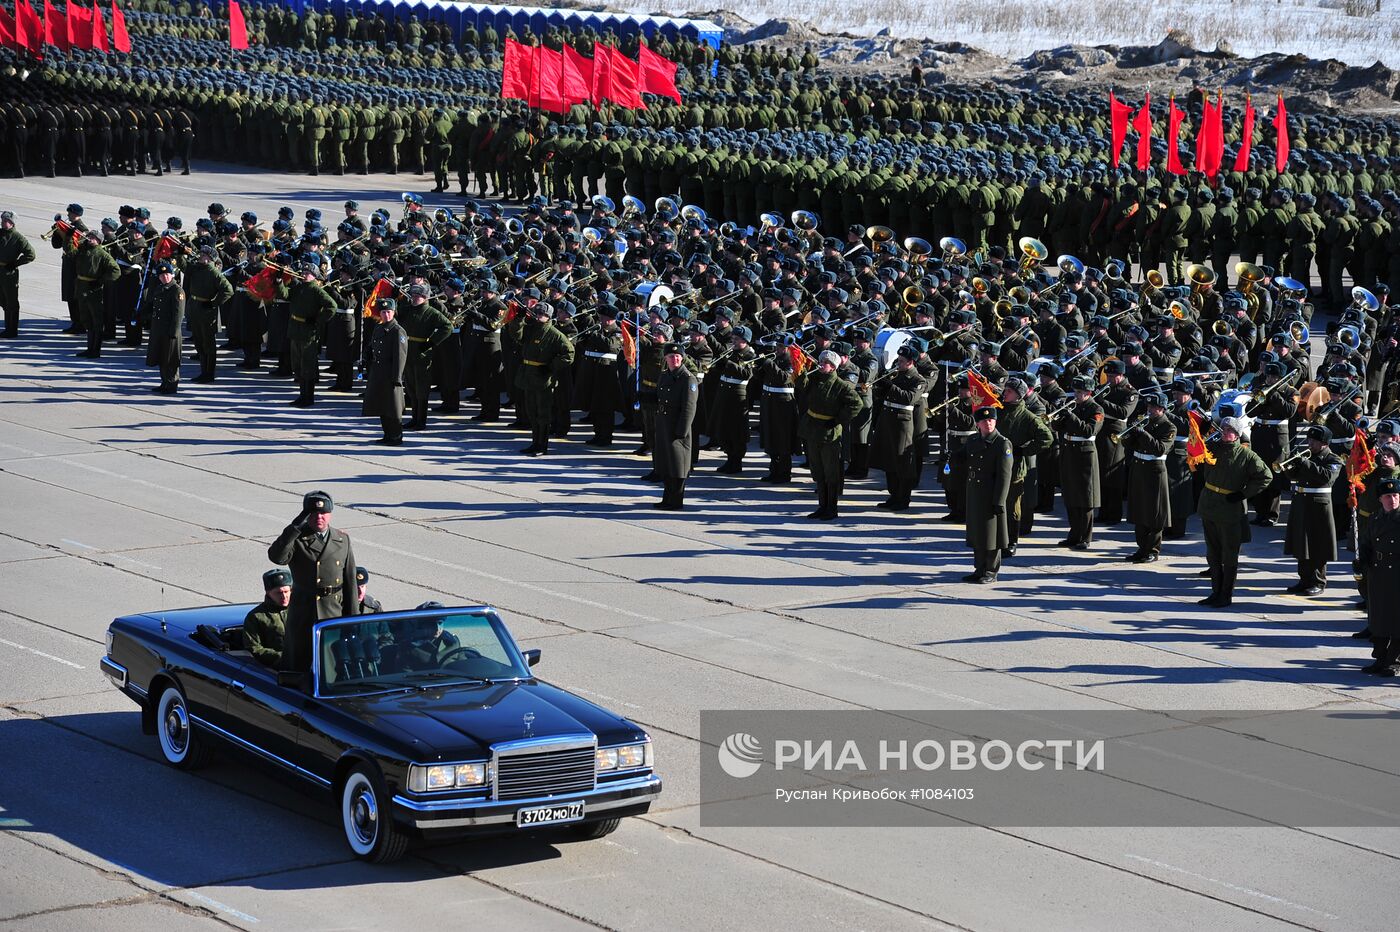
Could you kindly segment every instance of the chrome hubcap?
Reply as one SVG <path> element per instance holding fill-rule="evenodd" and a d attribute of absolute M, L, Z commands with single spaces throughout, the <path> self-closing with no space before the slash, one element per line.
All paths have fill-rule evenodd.
<path fill-rule="evenodd" d="M 181 703 L 177 702 L 171 703 L 167 710 L 164 721 L 165 731 L 170 748 L 177 754 L 184 752 L 188 736 L 188 726 L 185 711 Z"/>
<path fill-rule="evenodd" d="M 367 845 L 374 841 L 377 831 L 377 808 L 372 792 L 364 787 L 356 790 L 350 809 L 351 828 L 360 844 Z"/>

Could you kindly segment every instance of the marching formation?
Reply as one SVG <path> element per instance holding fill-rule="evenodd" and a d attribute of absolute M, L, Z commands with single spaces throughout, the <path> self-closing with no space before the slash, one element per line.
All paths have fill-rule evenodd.
<path fill-rule="evenodd" d="M 1379 669 L 1394 669 L 1400 642 L 1390 643 L 1393 576 L 1400 440 L 1396 318 L 1385 296 L 1357 286 L 1314 357 L 1310 288 L 1263 265 L 1236 263 L 1237 289 L 1220 290 L 1209 267 L 1190 265 L 1185 286 L 1167 285 L 1156 268 L 1134 283 L 1115 259 L 1100 270 L 1024 236 L 1014 256 L 945 236 L 937 245 L 878 226 L 829 235 L 814 212 L 765 213 L 758 228 L 713 222 L 703 209 L 674 199 L 533 203 L 509 218 L 495 205 L 429 209 L 416 194 L 404 194 L 398 216 L 346 202 L 343 217 L 282 214 L 272 222 L 213 203 L 189 231 L 177 216 L 157 228 L 144 208 L 127 207 L 90 229 L 81 205 L 71 204 L 43 237 L 63 254 L 61 283 L 74 334 L 86 334 L 84 357 L 100 357 L 108 340 L 146 348 L 146 362 L 160 370 L 159 393 L 178 391 L 183 327 L 188 324 L 202 383 L 218 378 L 218 342 L 241 353 L 239 368 L 295 381 L 295 406 L 311 407 L 325 378 L 331 391 L 363 393 L 363 414 L 380 419 L 386 446 L 427 427 L 433 395 L 445 415 L 460 412 L 464 391 L 479 405 L 473 421 L 496 421 L 507 406 L 532 439 L 521 452 L 540 457 L 584 415 L 591 447 L 611 448 L 617 431 L 637 431 L 665 509 L 684 509 L 686 480 L 705 450 L 721 450 L 720 474 L 745 472 L 755 427 L 768 483 L 791 483 L 795 457 L 803 457 L 815 488 L 814 521 L 838 518 L 845 483 L 882 471 L 891 512 L 907 511 L 927 472 L 943 487 L 947 521 L 963 523 L 976 568 L 966 581 L 987 583 L 1059 495 L 1067 516 L 1066 549 L 1092 552 L 1095 528 L 1131 522 L 1138 544 L 1127 560 L 1153 563 L 1165 539 L 1181 538 L 1190 514 L 1201 515 L 1212 589 L 1203 606 L 1231 605 L 1241 541 L 1281 517 L 1280 497 L 1291 490 L 1285 552 L 1297 560 L 1299 595 L 1323 592 L 1341 540 L 1355 540 L 1356 577 L 1371 606 Z M 5 218 L 0 260 L 8 272 L 34 254 Z"/>

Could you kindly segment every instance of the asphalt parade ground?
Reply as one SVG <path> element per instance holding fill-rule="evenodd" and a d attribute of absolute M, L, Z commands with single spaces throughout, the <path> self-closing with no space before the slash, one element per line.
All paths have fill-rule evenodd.
<path fill-rule="evenodd" d="M 1296 575 L 1281 551 L 1282 527 L 1258 530 L 1244 557 L 1233 611 L 1205 611 L 1195 601 L 1208 593 L 1198 521 L 1151 566 L 1130 566 L 1131 526 L 1098 529 L 1092 554 L 1057 549 L 1064 517 L 1042 518 L 994 587 L 961 584 L 972 564 L 959 527 L 946 523 L 931 466 L 908 514 L 882 513 L 880 476 L 849 484 L 839 522 L 805 521 L 816 500 L 801 470 L 790 488 L 758 485 L 766 460 L 752 452 L 740 477 L 714 475 L 721 454 L 703 454 L 682 513 L 657 513 L 630 436 L 608 453 L 585 447 L 580 427 L 539 460 L 519 456 L 526 434 L 470 422 L 474 402 L 387 450 L 354 396 L 319 393 L 314 410 L 293 409 L 291 382 L 239 371 L 224 351 L 217 383 L 194 386 L 188 360 L 178 396 L 157 396 L 142 350 L 106 347 L 101 360 L 80 360 L 59 295 L 58 252 L 36 238 L 70 200 L 82 203 L 90 226 L 129 202 L 192 223 L 212 200 L 271 219 L 281 203 L 338 217 L 346 196 L 399 213 L 401 190 L 428 190 L 428 176 L 309 177 L 227 169 L 190 175 L 5 180 L 0 197 L 40 256 L 22 271 L 23 339 L 0 344 L 0 929 L 379 929 L 470 925 L 495 928 L 848 929 L 1394 929 L 1400 829 L 1244 828 L 711 828 L 699 820 L 700 709 L 1395 709 L 1396 682 L 1367 677 L 1348 566 L 1332 564 L 1332 588 L 1313 600 L 1283 594 Z M 392 867 L 365 866 L 349 856 L 335 811 L 229 756 L 193 775 L 163 765 L 154 738 L 141 735 L 137 709 L 99 673 L 106 625 L 120 613 L 259 599 L 267 546 L 314 488 L 329 491 L 375 594 L 389 609 L 427 601 L 496 605 L 522 646 L 543 648 L 540 676 L 637 721 L 654 736 L 665 792 L 651 813 L 592 843 L 539 834 L 420 847 Z M 424 193 L 429 209 L 461 199 Z"/>

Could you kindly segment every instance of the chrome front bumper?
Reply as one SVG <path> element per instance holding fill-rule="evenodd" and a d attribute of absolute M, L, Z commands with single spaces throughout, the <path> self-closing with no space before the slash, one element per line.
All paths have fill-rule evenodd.
<path fill-rule="evenodd" d="M 662 780 L 653 773 L 608 784 L 602 784 L 592 791 L 566 795 L 503 801 L 487 799 L 475 800 L 454 799 L 422 800 L 397 795 L 393 798 L 394 810 L 399 821 L 425 831 L 499 827 L 514 825 L 518 809 L 562 804 L 582 800 L 585 804 L 585 820 L 595 814 L 628 808 L 649 806 L 661 794 Z"/>
<path fill-rule="evenodd" d="M 104 655 L 100 661 L 100 670 L 118 689 L 125 689 L 129 681 L 127 669 Z"/>

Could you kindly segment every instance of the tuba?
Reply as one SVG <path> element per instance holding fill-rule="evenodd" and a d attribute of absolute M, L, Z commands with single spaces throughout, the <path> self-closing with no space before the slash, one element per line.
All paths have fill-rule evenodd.
<path fill-rule="evenodd" d="M 1023 276 L 1029 274 L 1036 268 L 1043 264 L 1048 257 L 1048 248 L 1040 241 L 1031 237 L 1021 237 L 1018 243 L 1022 255 L 1019 272 Z"/>
<path fill-rule="evenodd" d="M 866 231 L 866 236 L 872 246 L 879 246 L 892 241 L 895 236 L 894 231 L 889 227 L 877 225 L 867 227 Z"/>
<path fill-rule="evenodd" d="M 1380 300 L 1369 290 L 1360 286 L 1356 286 L 1351 290 L 1352 307 L 1374 314 L 1380 309 Z"/>
<path fill-rule="evenodd" d="M 959 258 L 967 253 L 967 245 L 963 240 L 950 236 L 945 236 L 939 240 L 939 246 L 943 253 L 944 262 L 954 259 Z"/>
<path fill-rule="evenodd" d="M 633 216 L 642 217 L 646 215 L 646 206 L 644 202 L 638 198 L 631 195 L 625 195 L 623 199 L 623 209 L 622 218 L 627 219 Z"/>
<path fill-rule="evenodd" d="M 704 210 L 698 206 L 694 205 L 686 205 L 681 208 L 680 216 L 687 221 L 694 221 L 703 225 L 707 223 L 708 218 Z"/>
<path fill-rule="evenodd" d="M 1238 283 L 1238 290 L 1245 298 L 1251 321 L 1255 320 L 1261 305 L 1260 295 L 1254 291 L 1255 287 L 1263 278 L 1264 274 L 1261 268 L 1253 263 L 1245 262 L 1240 262 L 1235 265 L 1235 271 Z"/>
<path fill-rule="evenodd" d="M 910 236 L 903 241 L 903 246 L 913 262 L 920 263 L 924 261 L 933 253 L 932 244 L 920 237 Z"/>
<path fill-rule="evenodd" d="M 665 222 L 669 222 L 679 215 L 679 207 L 675 199 L 663 196 L 657 198 L 654 203 L 653 208 L 658 218 Z"/>
<path fill-rule="evenodd" d="M 811 232 L 816 230 L 820 226 L 820 221 L 816 214 L 809 211 L 799 209 L 792 212 L 790 219 L 791 224 L 797 229 L 806 232 Z"/>
<path fill-rule="evenodd" d="M 615 203 L 608 196 L 599 194 L 592 197 L 591 204 L 594 209 L 610 214 L 614 212 L 615 208 Z"/>
<path fill-rule="evenodd" d="M 1213 286 L 1217 279 L 1216 273 L 1206 266 L 1194 263 L 1189 265 L 1186 271 L 1187 278 L 1190 283 L 1190 294 L 1189 298 L 1191 306 L 1199 313 L 1203 310 L 1206 290 Z"/>

